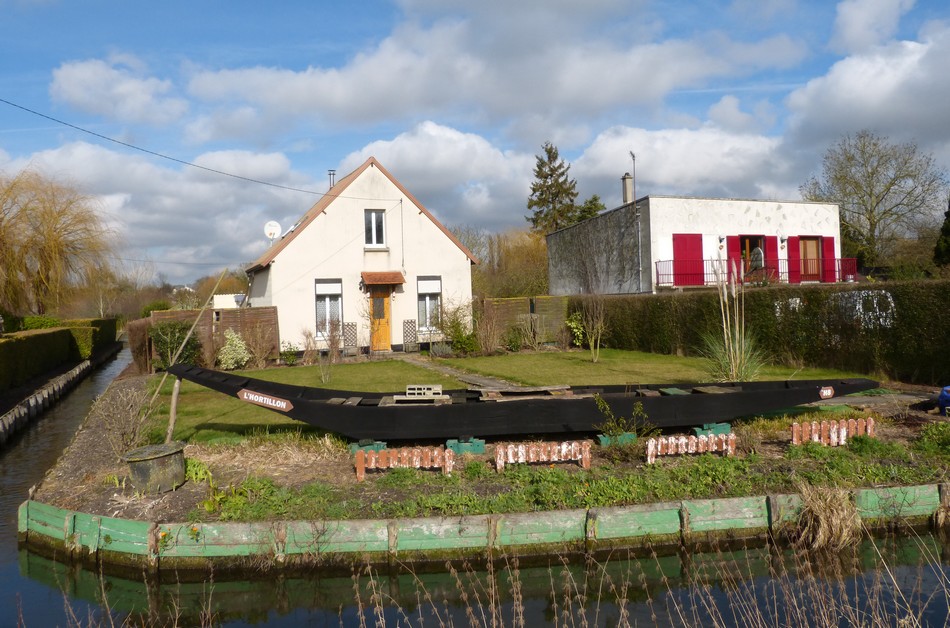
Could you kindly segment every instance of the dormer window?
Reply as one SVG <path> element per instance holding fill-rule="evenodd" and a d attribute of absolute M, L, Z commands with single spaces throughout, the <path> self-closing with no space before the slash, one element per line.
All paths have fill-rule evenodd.
<path fill-rule="evenodd" d="M 385 210 L 371 209 L 367 209 L 364 214 L 365 242 L 366 247 L 385 247 L 386 243 L 385 237 L 384 220 Z"/>

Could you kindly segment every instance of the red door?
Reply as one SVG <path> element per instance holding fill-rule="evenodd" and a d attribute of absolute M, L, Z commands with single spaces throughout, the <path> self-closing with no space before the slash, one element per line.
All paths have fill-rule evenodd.
<path fill-rule="evenodd" d="M 673 234 L 673 280 L 674 286 L 687 286 L 704 285 L 704 265 L 702 257 L 702 234 Z"/>

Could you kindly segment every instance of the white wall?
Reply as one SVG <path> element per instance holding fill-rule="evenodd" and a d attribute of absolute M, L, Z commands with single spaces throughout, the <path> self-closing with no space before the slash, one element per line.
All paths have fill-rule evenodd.
<path fill-rule="evenodd" d="M 750 235 L 778 236 L 781 244 L 781 236 L 818 236 L 835 238 L 835 256 L 840 258 L 840 225 L 837 205 L 821 203 L 692 198 L 649 196 L 648 201 L 650 244 L 652 253 L 651 270 L 655 278 L 655 261 L 673 259 L 672 234 L 677 233 L 703 234 L 703 259 L 728 258 L 724 242 L 720 250 L 719 236 Z M 779 244 L 779 259 L 787 259 L 787 249 Z"/>
<path fill-rule="evenodd" d="M 466 254 L 451 240 L 376 167 L 368 167 L 317 217 L 300 232 L 276 258 L 270 267 L 267 299 L 257 284 L 267 277 L 259 274 L 252 288 L 253 305 L 260 305 L 265 300 L 277 306 L 281 341 L 303 345 L 303 330 L 315 328 L 316 320 L 314 283 L 316 279 L 342 279 L 343 322 L 358 322 L 360 346 L 369 344 L 368 299 L 359 289 L 361 271 L 402 271 L 407 283 L 398 287 L 391 301 L 392 345 L 403 344 L 403 320 L 417 318 L 416 278 L 420 275 L 438 275 L 442 277 L 443 303 L 469 305 L 471 301 L 471 263 Z M 364 212 L 367 208 L 385 210 L 386 249 L 381 250 L 367 249 L 364 244 Z"/>

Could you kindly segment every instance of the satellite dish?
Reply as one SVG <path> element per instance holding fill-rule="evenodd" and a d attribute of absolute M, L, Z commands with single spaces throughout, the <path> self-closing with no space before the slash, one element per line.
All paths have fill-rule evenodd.
<path fill-rule="evenodd" d="M 264 227 L 264 232 L 267 238 L 272 241 L 276 238 L 281 234 L 281 226 L 277 221 L 271 220 L 266 223 Z"/>

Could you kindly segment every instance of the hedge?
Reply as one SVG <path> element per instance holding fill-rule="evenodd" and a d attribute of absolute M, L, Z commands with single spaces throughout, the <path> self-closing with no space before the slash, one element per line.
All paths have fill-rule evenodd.
<path fill-rule="evenodd" d="M 800 285 L 745 289 L 745 322 L 750 332 L 776 363 L 836 368 L 867 373 L 879 373 L 901 381 L 940 385 L 950 381 L 950 351 L 944 346 L 950 338 L 950 311 L 945 300 L 950 293 L 950 280 L 923 280 L 874 284 Z M 721 325 L 719 297 L 715 289 L 652 295 L 606 296 L 608 329 L 604 339 L 609 347 L 660 353 L 698 355 L 703 333 L 717 333 Z M 581 309 L 581 297 L 571 297 L 569 312 Z"/>
<path fill-rule="evenodd" d="M 53 328 L 38 327 L 34 329 L 0 336 L 0 390 L 18 386 L 35 377 L 51 371 L 63 364 L 87 359 L 96 352 L 116 341 L 116 319 L 76 319 L 58 322 L 58 326 Z M 32 324 L 44 324 L 48 317 L 32 317 Z"/>
<path fill-rule="evenodd" d="M 51 371 L 69 360 L 72 353 L 73 337 L 69 330 L 62 328 L 48 330 L 30 330 L 11 335 L 4 335 L 0 341 L 0 390 L 20 386 L 34 377 Z"/>

